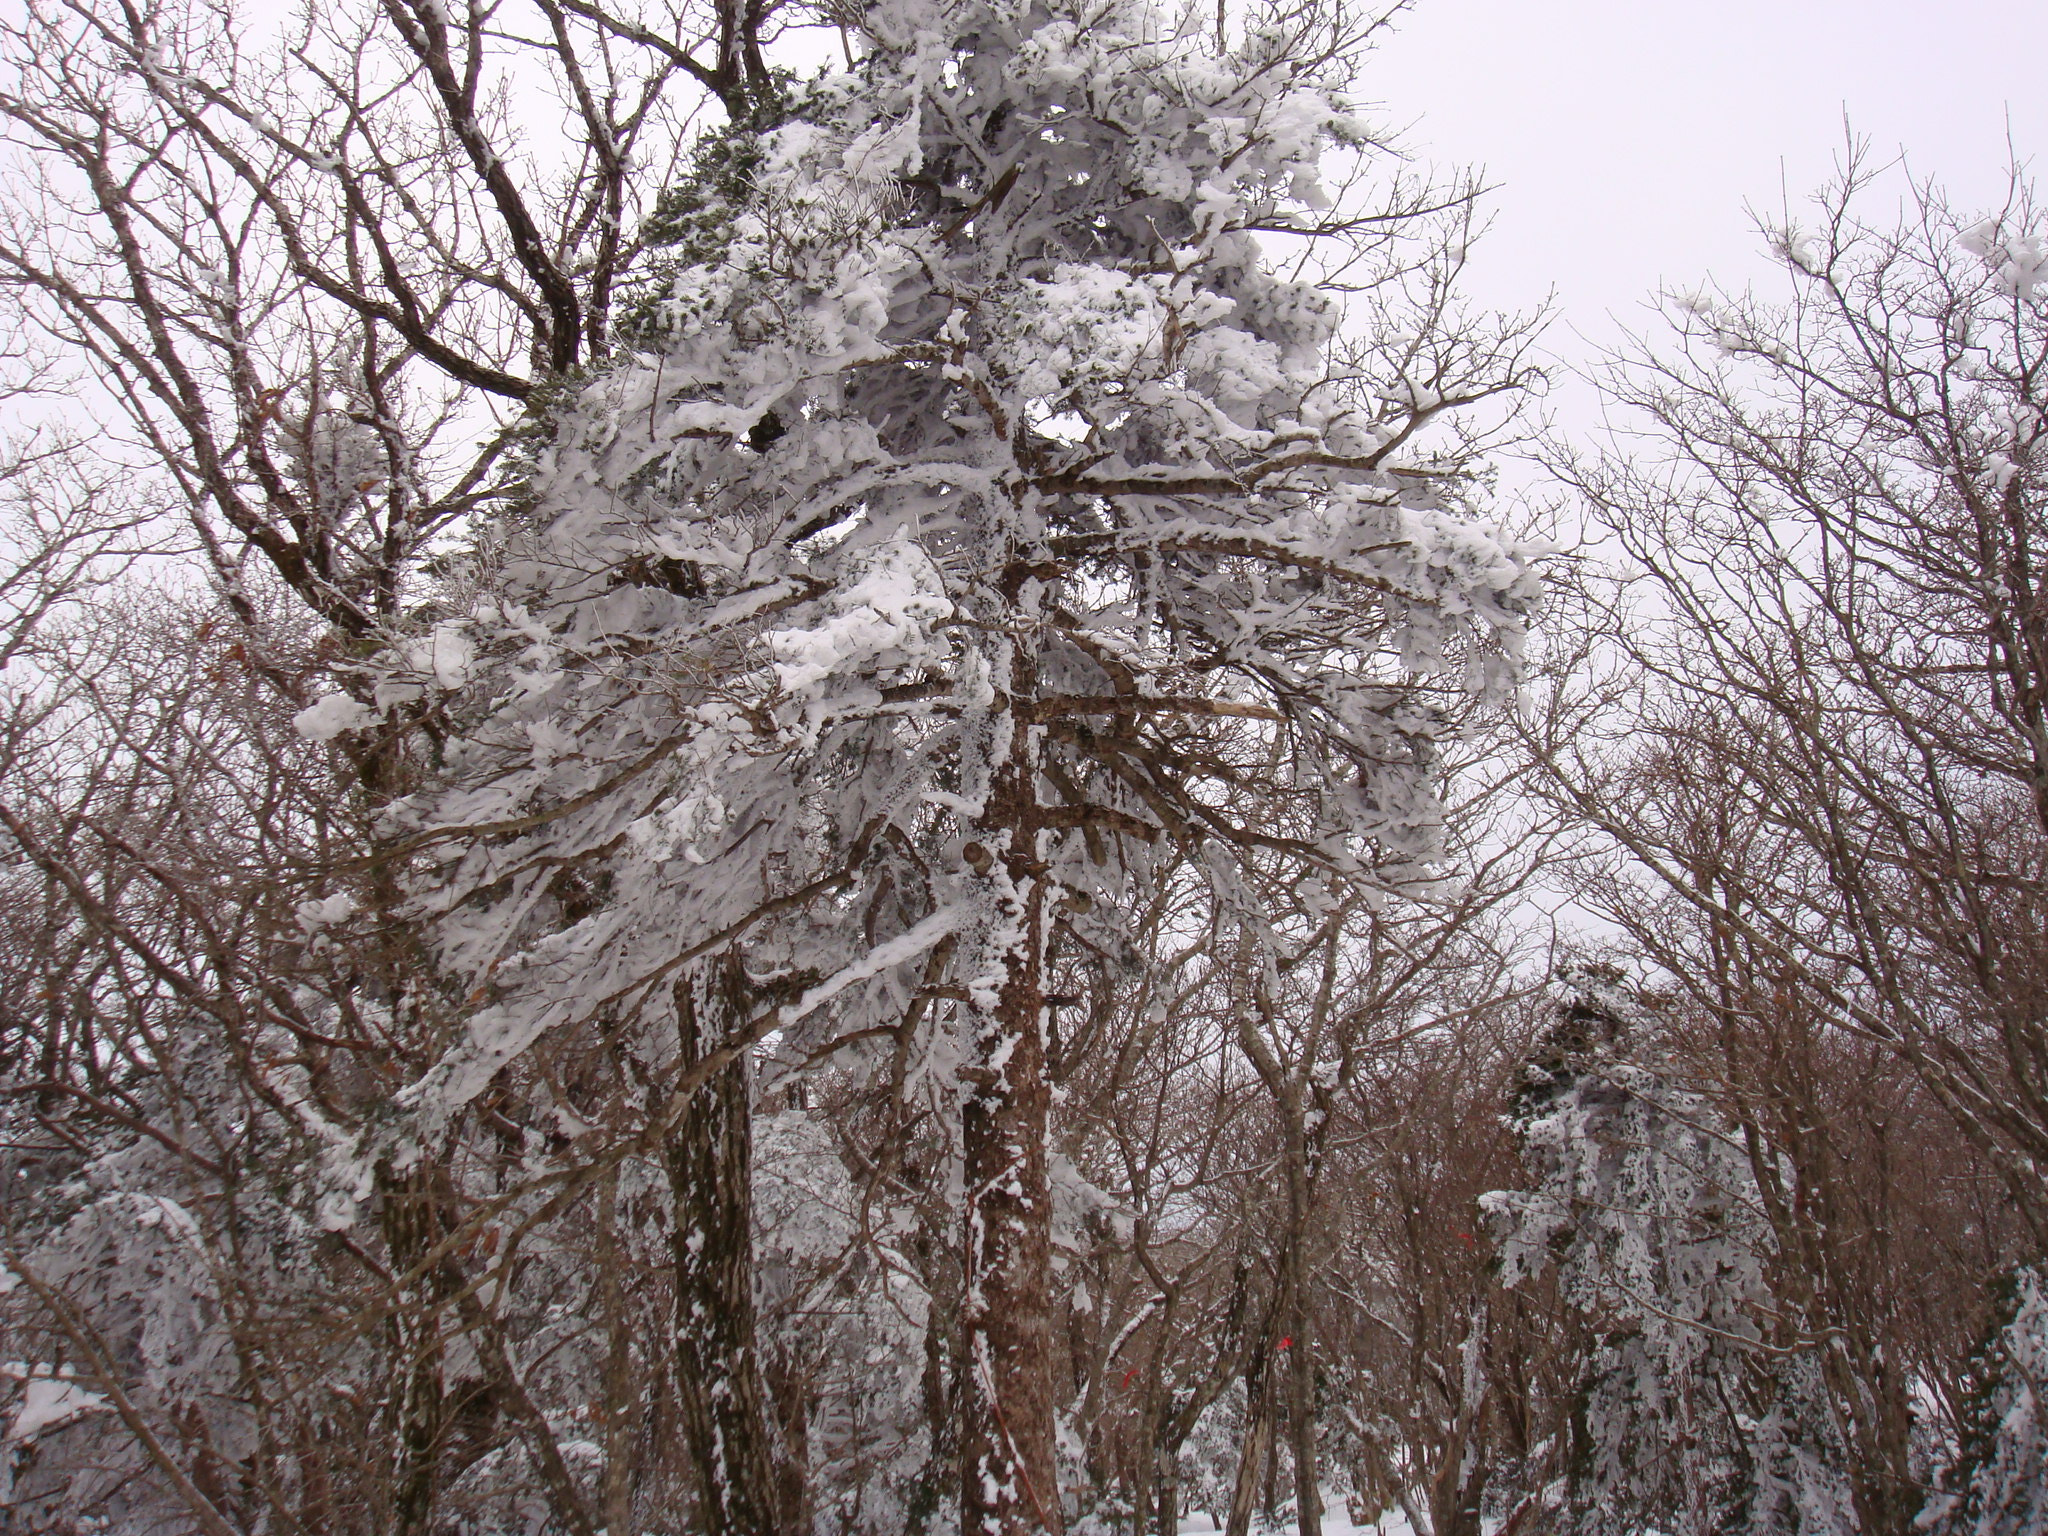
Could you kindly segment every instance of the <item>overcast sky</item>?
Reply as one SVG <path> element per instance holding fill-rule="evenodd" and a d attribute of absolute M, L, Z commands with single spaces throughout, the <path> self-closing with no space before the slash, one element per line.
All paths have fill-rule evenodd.
<path fill-rule="evenodd" d="M 1843 117 L 1888 158 L 1903 150 L 1914 173 L 1944 181 L 1964 204 L 2000 200 L 2009 140 L 2021 159 L 2048 157 L 2048 4 L 1997 0 L 1903 3 L 1899 0 L 1724 0 L 1684 4 L 1647 0 L 1418 0 L 1361 83 L 1395 121 L 1409 123 L 1409 146 L 1435 163 L 1482 165 L 1495 183 L 1493 233 L 1474 251 L 1468 292 L 1491 307 L 1525 308 L 1555 288 L 1560 316 L 1549 342 L 1567 360 L 1647 317 L 1640 305 L 1662 283 L 1689 288 L 1709 273 L 1737 284 L 1760 269 L 1746 203 L 1776 213 L 1787 188 L 1795 204 L 1829 178 L 1844 141 Z M 1556 404 L 1567 418 L 1579 414 L 1568 385 Z"/>

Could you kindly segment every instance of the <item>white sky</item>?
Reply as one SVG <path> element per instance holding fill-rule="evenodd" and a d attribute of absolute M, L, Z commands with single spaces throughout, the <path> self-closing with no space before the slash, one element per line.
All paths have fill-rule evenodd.
<path fill-rule="evenodd" d="M 1903 150 L 1915 175 L 1942 181 L 1963 205 L 2000 202 L 2009 141 L 2021 159 L 2048 157 L 2048 4 L 2000 0 L 1861 0 L 1418 0 L 1361 81 L 1425 162 L 1480 165 L 1494 184 L 1492 233 L 1474 249 L 1467 290 L 1474 301 L 1496 308 L 1529 308 L 1555 289 L 1558 314 L 1547 343 L 1566 362 L 1654 318 L 1641 306 L 1660 284 L 1689 288 L 1709 273 L 1736 287 L 1761 270 L 1747 204 L 1776 214 L 1787 189 L 1795 206 L 1832 175 L 1848 122 L 1888 159 Z M 1561 426 L 1588 419 L 1582 391 L 1562 382 L 1551 403 Z"/>
<path fill-rule="evenodd" d="M 2002 202 L 2009 158 L 2033 159 L 2048 178 L 2048 0 L 1775 0 L 1417 0 L 1359 83 L 1424 163 L 1481 166 L 1493 184 L 1491 232 L 1473 247 L 1465 288 L 1474 303 L 1505 310 L 1531 309 L 1554 291 L 1556 316 L 1545 343 L 1563 365 L 1586 359 L 1628 327 L 1653 335 L 1661 323 L 1645 304 L 1661 286 L 1690 290 L 1710 275 L 1732 288 L 1771 274 L 1747 207 L 1776 216 L 1788 197 L 1795 208 L 1834 174 L 1848 123 L 1886 160 L 1904 153 L 1913 175 L 1943 183 L 1962 209 Z M 1590 389 L 1557 369 L 1545 412 L 1563 435 L 1584 440 L 1600 423 Z M 1532 465 L 1502 462 L 1505 487 L 1550 498 Z M 1597 939 L 1612 933 L 1598 916 L 1567 902 L 1561 912 L 1569 929 Z"/>

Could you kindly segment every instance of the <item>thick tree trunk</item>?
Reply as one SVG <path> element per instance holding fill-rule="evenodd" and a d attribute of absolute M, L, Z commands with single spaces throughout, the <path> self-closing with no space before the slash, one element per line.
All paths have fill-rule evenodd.
<path fill-rule="evenodd" d="M 1178 1536 L 1180 1513 L 1180 1494 L 1179 1442 L 1162 1436 L 1156 1440 L 1153 1450 L 1154 1506 L 1154 1530 L 1157 1536 Z"/>
<path fill-rule="evenodd" d="M 1008 936 L 995 1005 L 973 1007 L 969 1091 L 963 1116 L 965 1301 L 962 1318 L 967 1368 L 961 1385 L 962 1536 L 1033 1536 L 1061 1531 L 1062 1514 L 1055 1459 L 1050 1208 L 1046 1139 L 1051 1090 L 1046 1073 L 1043 972 L 1045 890 L 1028 730 L 1019 729 L 1011 757 L 997 775 L 982 822 L 991 846 L 971 845 L 966 856 L 991 887 L 990 900 Z"/>
<path fill-rule="evenodd" d="M 1436 1536 L 1482 1536 L 1480 1500 L 1484 1478 L 1473 1476 L 1473 1467 L 1485 1468 L 1484 1456 L 1467 1456 L 1464 1445 L 1455 1447 L 1456 1455 L 1441 1468 L 1430 1491 L 1432 1529 Z"/>
<path fill-rule="evenodd" d="M 706 1536 L 782 1536 L 768 1406 L 757 1344 L 751 1221 L 751 1109 L 748 1065 L 744 1055 L 698 1090 L 667 1141 L 665 1152 L 674 1205 L 674 1350 L 685 1433 L 699 1482 L 699 1530 Z M 676 988 L 681 1067 L 701 1059 L 724 1033 L 717 1026 L 734 1007 L 736 961 L 690 976 Z"/>

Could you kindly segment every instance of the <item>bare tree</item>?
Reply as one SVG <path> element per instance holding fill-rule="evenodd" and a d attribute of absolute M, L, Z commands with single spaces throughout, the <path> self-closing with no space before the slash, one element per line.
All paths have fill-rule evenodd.
<path fill-rule="evenodd" d="M 1565 791 L 1706 922 L 1687 975 L 1709 990 L 1739 980 L 1750 998 L 1795 985 L 1837 1025 L 1893 1045 L 1977 1141 L 2005 1161 L 2013 1198 L 2042 1224 L 2038 1160 L 2048 1150 L 2037 916 L 2048 815 L 2048 605 L 2040 591 L 2043 308 L 2035 283 L 2032 195 L 2017 181 L 2007 207 L 1984 221 L 1959 220 L 1932 189 L 1918 188 L 1906 226 L 1874 229 L 1854 215 L 1873 175 L 1853 160 L 1844 181 L 1819 201 L 1816 226 L 1774 232 L 1794 294 L 1788 304 L 1695 295 L 1680 310 L 1680 351 L 1619 364 L 1609 377 L 1617 403 L 1636 408 L 1665 457 L 1572 466 L 1568 472 L 1654 592 L 1665 621 L 1637 630 L 1625 654 L 1647 683 L 1625 728 L 1645 733 L 1646 753 L 1600 759 L 1591 740 L 1555 752 Z"/>
<path fill-rule="evenodd" d="M 745 116 L 773 90 L 764 52 L 780 26 L 773 3 L 654 9 L 585 5 L 317 4 L 276 20 L 216 6 L 57 3 L 26 5 L 4 27 L 9 192 L 0 222 L 0 274 L 40 339 L 33 384 L 82 394 L 106 424 L 90 476 L 125 478 L 175 546 L 182 522 L 227 608 L 229 667 L 254 670 L 279 707 L 303 707 L 330 666 L 356 658 L 425 597 L 419 574 L 474 520 L 522 495 L 534 423 L 567 381 L 610 353 L 652 199 L 673 178 L 702 106 Z M 379 1294 L 347 1302 L 385 1355 L 390 1502 L 361 1489 L 381 1529 L 427 1530 L 504 1425 L 514 1425 L 565 1530 L 604 1523 L 589 1508 L 477 1288 L 473 1191 L 431 1160 L 380 1175 L 381 1255 L 365 1258 Z M 394 734 L 346 743 L 324 771 L 272 740 L 213 771 L 279 784 L 330 777 L 291 810 L 314 840 L 276 888 L 362 906 L 353 959 L 325 993 L 339 1015 L 317 1023 L 285 1007 L 283 1025 L 313 1040 L 315 1098 L 336 1127 L 361 1123 L 419 1051 L 436 1049 L 454 1000 L 435 991 L 432 958 L 407 930 L 388 871 L 352 864 L 377 846 L 375 812 L 414 780 L 414 746 Z M 77 903 L 101 946 L 214 1010 L 262 999 L 249 1031 L 272 1028 L 293 968 L 265 946 L 214 935 L 211 978 L 195 977 L 76 872 L 77 855 L 41 823 L 35 802 L 55 798 L 66 840 L 105 823 L 104 788 L 92 779 L 53 791 L 45 752 L 17 778 L 11 822 L 24 849 Z M 700 1126 L 710 1158 L 685 1133 L 678 1173 L 745 1185 L 744 1149 Z M 76 547 L 51 534 L 28 545 L 43 598 L 63 591 Z M 161 724 L 116 720 L 105 778 L 124 752 L 148 755 Z M 170 876 L 130 839 L 124 893 Z M 634 1458 L 615 1434 L 605 1500 L 616 1511 Z M 605 1294 L 616 1339 L 639 1334 L 616 1287 Z M 294 605 L 331 632 L 309 654 Z M 450 1376 L 460 1354 L 482 1362 L 481 1379 Z M 617 1383 L 634 1376 L 630 1350 L 613 1349 Z M 73 690 L 61 709 L 112 707 Z M 220 719 L 246 737 L 248 713 Z"/>
<path fill-rule="evenodd" d="M 1913 1381 L 1957 1378 L 1956 1340 L 1940 1365 L 1906 1311 L 1916 1286 L 1884 1256 L 1901 1194 L 1886 1172 L 1912 1134 L 1876 1101 L 1930 1095 L 1965 1139 L 1937 1156 L 1964 1184 L 1989 1165 L 2030 1236 L 2017 1245 L 2005 1218 L 1984 1223 L 1977 1262 L 1989 1269 L 2041 1251 L 2048 1215 L 2039 1169 L 2048 1145 L 2042 911 L 2048 812 L 2048 602 L 2042 589 L 2044 364 L 2048 356 L 2035 202 L 2023 180 L 1990 218 L 1959 218 L 1932 187 L 1911 186 L 1902 225 L 1868 224 L 1858 211 L 1884 177 L 1855 152 L 1808 222 L 1768 229 L 1791 293 L 1783 302 L 1706 292 L 1673 298 L 1674 341 L 1614 362 L 1605 388 L 1640 430 L 1626 457 L 1567 460 L 1561 470 L 1623 550 L 1640 586 L 1642 619 L 1616 628 L 1623 707 L 1574 739 L 1549 742 L 1555 788 L 1626 855 L 1583 887 L 1711 1024 L 1720 1064 L 1698 1074 L 1744 1131 L 1790 1287 L 1786 1304 L 1819 1352 L 1853 1457 L 1860 1529 L 1906 1530 L 1921 1506 L 1924 1456 L 1913 1440 Z M 1919 1087 L 1888 1079 L 1881 1058 L 1903 1064 Z M 1852 1110 L 1835 1099 L 1861 1081 L 1870 1097 Z"/>

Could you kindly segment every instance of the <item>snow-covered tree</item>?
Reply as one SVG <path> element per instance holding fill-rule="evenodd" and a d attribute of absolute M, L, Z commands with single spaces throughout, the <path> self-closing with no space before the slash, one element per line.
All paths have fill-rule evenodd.
<path fill-rule="evenodd" d="M 407 862 L 447 966 L 473 988 L 457 1038 L 365 1142 L 358 1164 L 401 1167 L 541 1040 L 592 1029 L 625 1031 L 649 1083 L 624 1132 L 534 1176 L 572 1183 L 637 1150 L 743 1169 L 744 1066 L 764 1041 L 783 1064 L 858 1058 L 888 1041 L 915 1063 L 910 1086 L 950 1128 L 963 1271 L 957 1399 L 963 1530 L 1057 1530 L 1046 1026 L 1055 967 L 1130 963 L 1129 923 L 1165 844 L 1196 852 L 1215 901 L 1246 904 L 1251 861 L 1288 860 L 1335 887 L 1381 893 L 1430 876 L 1433 740 L 1506 678 L 1537 588 L 1533 557 L 1473 510 L 1458 446 L 1430 455 L 1430 424 L 1523 381 L 1512 344 L 1455 322 L 1445 295 L 1463 202 L 1376 177 L 1375 143 L 1342 97 L 1368 27 L 1308 5 L 1226 37 L 1127 0 L 885 0 L 864 14 L 857 65 L 798 88 L 690 207 L 716 206 L 717 250 L 697 239 L 639 312 L 632 350 L 571 397 L 537 466 L 529 510 L 495 530 L 431 630 L 395 648 L 358 698 L 309 710 L 308 733 L 425 727 L 439 740 L 440 785 L 392 806 L 386 860 Z M 761 1443 L 748 1329 L 709 1338 L 710 1301 L 747 1308 L 744 1212 L 705 1226 L 703 1191 L 678 1213 L 678 1350 L 716 1368 L 711 1438 L 730 1459 Z M 1346 340 L 1334 290 L 1276 272 L 1261 237 L 1340 250 L 1323 269 L 1370 288 Z M 707 1469 L 708 1497 L 740 1507 L 761 1476 L 734 1461 Z"/>
<path fill-rule="evenodd" d="M 2048 1525 L 2048 1297 L 2038 1265 L 2019 1268 L 2006 1278 L 1997 1327 L 1976 1364 L 1977 1388 L 1969 1408 L 1961 1454 L 1922 1514 L 1921 1526 L 1948 1536 L 2016 1536 Z"/>
<path fill-rule="evenodd" d="M 1684 1536 L 1724 1531 L 1845 1536 L 1860 1529 L 1840 1435 L 1815 1360 L 1828 1341 L 1789 1335 L 1771 1286 L 1772 1247 L 1746 1145 L 1706 1098 L 1657 1058 L 1642 1009 L 1610 967 L 1576 966 L 1564 978 L 1572 993 L 1546 1046 L 1531 1065 L 1512 1115 L 1532 1185 L 1484 1197 L 1508 1285 L 1556 1267 L 1563 1297 L 1593 1323 L 1598 1342 L 1581 1368 L 1568 1443 L 1557 1447 L 1559 1478 L 1550 1497 L 1560 1529 L 1597 1536 L 1654 1528 Z"/>

